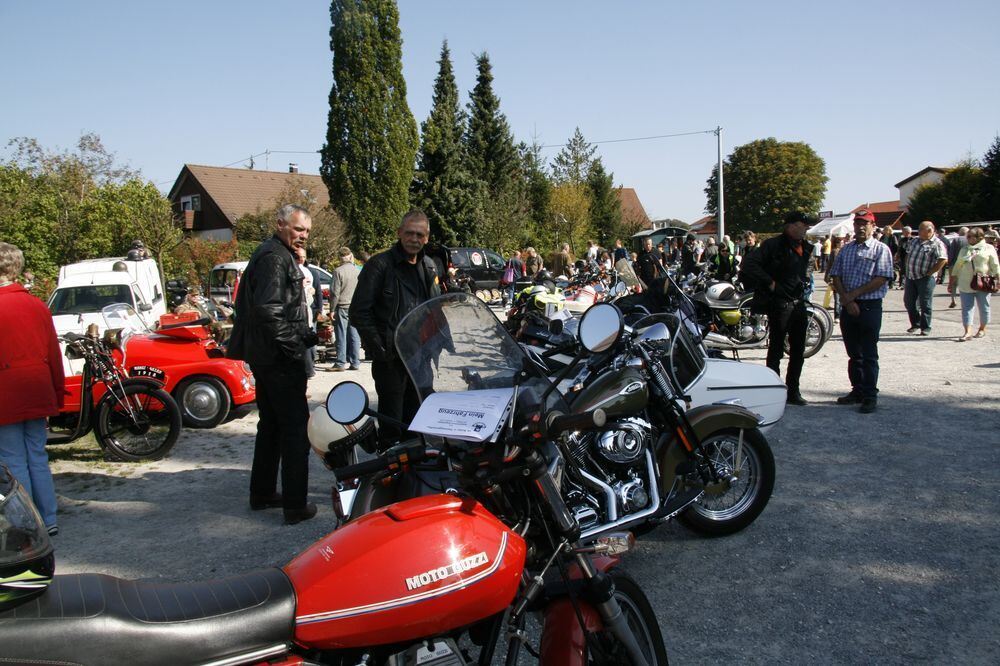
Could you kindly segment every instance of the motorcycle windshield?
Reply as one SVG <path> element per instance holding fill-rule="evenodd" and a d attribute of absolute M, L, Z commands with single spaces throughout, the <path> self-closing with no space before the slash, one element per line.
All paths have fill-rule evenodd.
<path fill-rule="evenodd" d="M 655 344 L 663 349 L 668 363 L 664 363 L 664 367 L 680 394 L 684 394 L 700 379 L 706 368 L 706 358 L 701 346 L 690 332 L 682 317 L 675 313 L 658 313 L 644 318 L 636 323 L 635 327 L 640 339 Z"/>
<path fill-rule="evenodd" d="M 506 330 L 488 306 L 476 296 L 459 292 L 446 294 L 421 304 L 404 317 L 396 329 L 395 340 L 396 348 L 422 400 L 432 393 L 452 392 L 513 387 L 518 374 L 524 369 L 527 375 L 518 386 L 538 398 L 549 388 L 549 381 Z M 553 391 L 545 409 L 565 408 L 557 391 Z"/>

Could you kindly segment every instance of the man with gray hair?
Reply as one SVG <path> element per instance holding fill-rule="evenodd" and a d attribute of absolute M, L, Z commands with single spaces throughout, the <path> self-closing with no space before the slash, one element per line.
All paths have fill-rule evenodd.
<path fill-rule="evenodd" d="M 904 226 L 901 231 L 901 236 L 898 242 L 897 253 L 897 258 L 899 266 L 899 275 L 898 288 L 903 289 L 905 285 L 906 269 L 906 258 L 909 242 L 913 238 L 911 226 Z M 890 284 L 890 287 L 894 285 Z"/>
<path fill-rule="evenodd" d="M 395 347 L 395 330 L 400 321 L 421 303 L 440 295 L 440 278 L 434 261 L 423 252 L 430 235 L 428 217 L 419 209 L 412 209 L 404 215 L 397 231 L 398 241 L 390 248 L 370 258 L 362 268 L 349 310 L 349 320 L 356 328 L 368 357 L 372 359 L 372 374 L 378 398 L 378 411 L 389 418 L 379 420 L 381 446 L 389 446 L 403 434 L 396 422 L 410 423 L 419 406 L 419 396 Z"/>
<path fill-rule="evenodd" d="M 353 253 L 347 246 L 339 248 L 340 265 L 333 271 L 330 289 L 330 310 L 334 325 L 336 350 L 336 361 L 330 371 L 358 370 L 360 366 L 360 339 L 358 331 L 349 321 L 349 310 L 358 283 L 359 269 L 354 263 Z"/>
<path fill-rule="evenodd" d="M 296 261 L 296 251 L 304 248 L 311 229 L 311 218 L 307 210 L 299 206 L 286 205 L 278 210 L 275 235 L 260 244 L 250 258 L 237 294 L 234 325 L 228 351 L 229 358 L 246 360 L 255 376 L 259 418 L 250 483 L 250 506 L 252 510 L 283 507 L 285 524 L 295 524 L 316 516 L 316 505 L 307 502 L 309 447 L 306 430 L 309 414 L 306 393 L 306 353 L 317 341 L 316 333 L 310 328 L 303 285 L 304 277 Z M 279 466 L 281 471 L 281 493 L 276 492 Z"/>
<path fill-rule="evenodd" d="M 932 310 L 932 300 L 937 274 L 947 263 L 948 252 L 943 242 L 935 236 L 935 227 L 932 221 L 922 221 L 918 229 L 918 237 L 910 240 L 906 253 L 906 280 L 904 294 L 904 305 L 908 313 L 910 324 L 909 333 L 918 333 L 923 336 L 929 335 L 931 330 Z"/>

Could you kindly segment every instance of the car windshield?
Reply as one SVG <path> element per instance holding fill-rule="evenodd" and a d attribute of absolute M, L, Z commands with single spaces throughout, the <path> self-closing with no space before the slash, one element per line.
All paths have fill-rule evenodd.
<path fill-rule="evenodd" d="M 53 315 L 70 315 L 100 312 L 103 307 L 117 303 L 126 304 L 132 303 L 132 294 L 128 285 L 89 285 L 85 286 L 60 288 L 55 291 L 50 302 L 50 310 Z"/>
<path fill-rule="evenodd" d="M 549 388 L 549 381 L 506 330 L 486 304 L 474 296 L 463 293 L 450 293 L 425 302 L 406 315 L 397 328 L 395 338 L 396 348 L 413 381 L 422 400 L 432 393 L 452 392 L 513 387 L 518 374 L 524 369 L 528 375 L 518 386 L 538 398 Z M 549 396 L 546 409 L 566 409 L 559 394 L 555 391 Z M 518 408 L 526 404 L 519 399 Z"/>
<path fill-rule="evenodd" d="M 146 324 L 131 306 L 120 303 L 116 303 L 102 308 L 101 313 L 107 329 L 112 330 L 121 329 L 124 333 L 139 334 L 151 332 Z"/>

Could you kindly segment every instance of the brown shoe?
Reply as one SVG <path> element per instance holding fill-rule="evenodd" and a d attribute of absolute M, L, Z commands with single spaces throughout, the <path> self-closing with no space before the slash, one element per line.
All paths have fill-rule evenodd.
<path fill-rule="evenodd" d="M 312 518 L 317 514 L 317 506 L 313 503 L 307 503 L 302 509 L 284 509 L 284 525 L 293 525 Z"/>
<path fill-rule="evenodd" d="M 271 508 L 280 508 L 282 505 L 282 495 L 276 492 L 268 496 L 250 495 L 250 509 L 256 511 Z"/>

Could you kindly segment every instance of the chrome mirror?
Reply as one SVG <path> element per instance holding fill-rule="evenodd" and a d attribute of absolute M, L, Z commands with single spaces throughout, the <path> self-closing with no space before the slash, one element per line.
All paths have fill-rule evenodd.
<path fill-rule="evenodd" d="M 581 344 L 588 352 L 595 353 L 606 351 L 615 345 L 621 337 L 624 326 L 623 318 L 620 311 L 613 305 L 606 303 L 599 303 L 590 307 L 584 314 L 579 324 L 578 335 Z"/>

